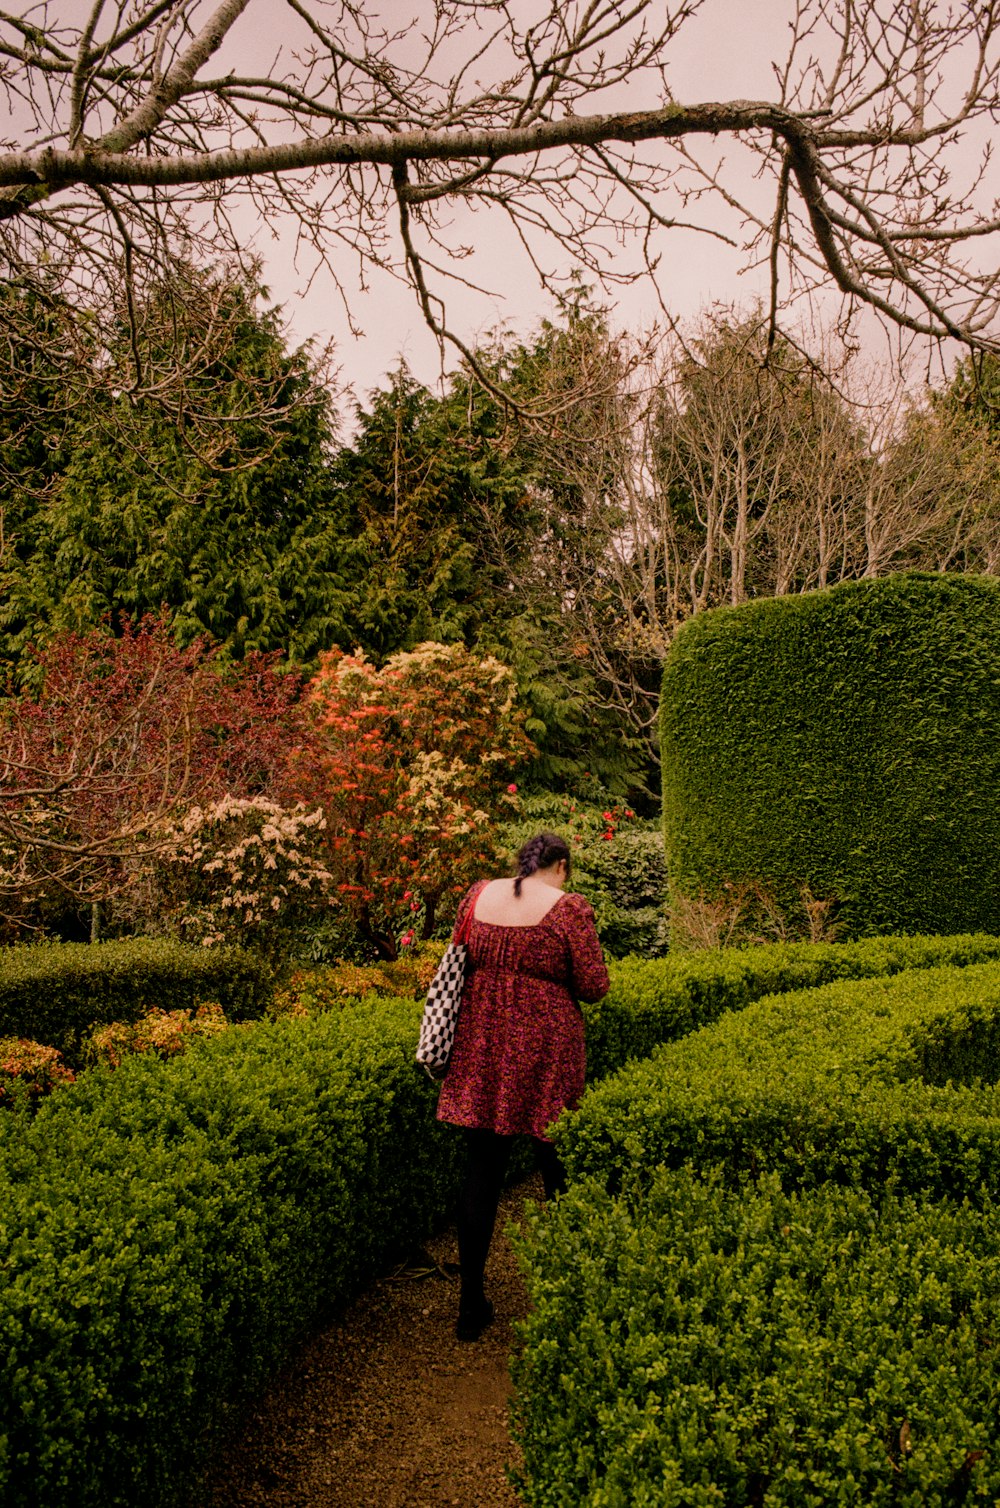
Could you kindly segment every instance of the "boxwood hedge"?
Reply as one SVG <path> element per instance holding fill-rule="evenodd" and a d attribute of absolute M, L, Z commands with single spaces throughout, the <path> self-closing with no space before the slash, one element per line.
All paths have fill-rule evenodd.
<path fill-rule="evenodd" d="M 806 883 L 817 898 L 838 897 L 845 934 L 1000 929 L 1000 583 L 983 578 L 914 574 L 839 585 L 831 590 L 716 609 L 691 620 L 678 632 L 665 665 L 660 724 L 667 864 L 672 891 L 687 896 L 718 893 L 722 881 L 759 882 L 792 914 Z"/>
<path fill-rule="evenodd" d="M 562 1118 L 554 1133 L 572 1176 L 598 1175 L 613 1185 L 637 1167 L 678 1166 L 690 1159 L 723 1165 L 733 1178 L 778 1169 L 789 1186 L 814 1186 L 830 1179 L 873 1190 L 887 1185 L 932 1196 L 1000 1187 L 1000 1091 L 992 1083 L 1000 1074 L 1000 962 L 909 971 L 892 978 L 846 981 L 762 999 L 658 1051 L 592 1088 L 578 1110 Z"/>
<path fill-rule="evenodd" d="M 110 1508 L 173 1504 L 190 1485 L 214 1421 L 274 1366 L 288 1345 L 361 1284 L 388 1250 L 415 1240 L 445 1213 L 454 1192 L 460 1141 L 433 1121 L 434 1090 L 412 1064 L 420 1009 L 414 1000 L 345 1001 L 319 1017 L 253 1024 L 199 1044 L 177 1061 L 130 1059 L 114 1072 L 92 1071 L 44 1104 L 34 1121 L 10 1114 L 0 1127 L 0 1497 L 6 1508 Z M 842 947 L 778 947 L 613 967 L 613 994 L 588 1014 L 596 1074 L 706 1020 L 738 1021 L 764 992 L 947 959 L 967 963 L 1000 955 L 1000 938 L 883 940 Z"/>
<path fill-rule="evenodd" d="M 800 989 L 840 979 L 877 977 L 944 964 L 964 965 L 1000 957 L 1000 938 L 983 933 L 948 937 L 883 937 L 842 944 L 775 944 L 753 948 L 675 955 L 659 960 L 628 959 L 610 964 L 611 990 L 602 1002 L 584 1006 L 587 1035 L 588 1077 L 592 1082 L 620 1069 L 628 1060 L 647 1057 L 657 1045 L 680 1037 L 719 1019 L 726 1012 L 742 1008 L 764 995 Z"/>
<path fill-rule="evenodd" d="M 458 1141 L 432 1121 L 433 1088 L 412 1065 L 418 1010 L 412 1001 L 368 1003 L 316 1018 L 236 1028 L 168 1063 L 132 1058 L 112 1074 L 97 1069 L 45 1105 L 34 1120 L 9 1115 L 0 1140 L 0 1497 L 6 1508 L 121 1508 L 176 1502 L 193 1480 L 211 1426 L 229 1401 L 266 1375 L 290 1343 L 357 1287 L 387 1252 L 421 1236 L 451 1203 Z"/>
<path fill-rule="evenodd" d="M 82 1042 L 93 1027 L 113 1021 L 134 1021 L 153 1005 L 166 1010 L 188 1009 L 203 1001 L 216 1001 L 232 1021 L 262 1016 L 272 994 L 270 969 L 256 956 L 232 947 L 204 949 L 163 938 L 136 938 L 89 945 L 54 943 L 0 949 L 0 1036 L 25 1037 L 57 1048 L 77 1067 Z"/>
<path fill-rule="evenodd" d="M 595 1182 L 576 1185 L 529 1235 L 527 1255 L 532 1306 L 515 1360 L 515 1432 L 523 1449 L 521 1496 L 528 1508 L 702 1508 L 763 1504 L 768 1507 L 951 1508 L 955 1503 L 1000 1501 L 996 1414 L 1000 1377 L 1000 1209 L 947 1200 L 928 1206 L 916 1196 L 895 1200 L 834 1186 L 798 1194 L 782 1193 L 775 1175 L 733 1190 L 717 1178 L 663 1168 L 616 1198 Z"/>
<path fill-rule="evenodd" d="M 522 1493 L 529 1508 L 755 1504 L 776 1508 L 831 1504 L 941 1505 L 999 1498 L 1000 1457 L 994 1442 L 1000 1367 L 997 1299 L 1000 1282 L 1000 962 L 907 971 L 895 977 L 836 982 L 751 1003 L 597 1085 L 555 1133 L 572 1175 L 569 1194 L 531 1235 L 527 1247 L 532 1307 L 516 1369 L 518 1430 L 524 1454 Z"/>

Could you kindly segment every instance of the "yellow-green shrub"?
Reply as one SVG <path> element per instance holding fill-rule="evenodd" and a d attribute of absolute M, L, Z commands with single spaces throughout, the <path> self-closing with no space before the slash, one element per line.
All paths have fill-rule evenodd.
<path fill-rule="evenodd" d="M 908 1192 L 977 1194 L 980 1183 L 1000 1187 L 1000 1091 L 992 1086 L 1000 1074 L 1000 962 L 908 971 L 888 979 L 847 980 L 759 1000 L 667 1046 L 595 1086 L 556 1129 L 558 1144 L 574 1176 L 592 1174 L 615 1183 L 637 1168 L 678 1166 L 691 1159 L 724 1165 L 734 1178 L 776 1168 L 789 1185 L 815 1185 L 830 1179 L 875 1190 L 889 1179 Z"/>
<path fill-rule="evenodd" d="M 226 1029 L 228 1024 L 219 1004 L 207 1002 L 191 1010 L 164 1011 L 155 1007 L 135 1022 L 114 1022 L 94 1030 L 87 1045 L 86 1056 L 89 1063 L 102 1063 L 116 1068 L 125 1057 L 134 1053 L 150 1053 L 166 1059 L 182 1051 L 194 1041 L 217 1035 Z"/>
<path fill-rule="evenodd" d="M 614 1198 L 596 1181 L 577 1185 L 528 1234 L 527 1258 L 532 1305 L 515 1358 L 516 1432 L 524 1457 L 520 1495 L 527 1508 L 721 1508 L 725 1505 L 801 1508 L 851 1504 L 866 1508 L 941 1508 L 1000 1499 L 1000 1453 L 996 1448 L 996 1400 L 1000 1384 L 1000 1208 L 908 1196 L 898 1200 L 834 1186 L 788 1195 L 775 1174 L 733 1189 L 716 1177 L 660 1168 Z"/>
<path fill-rule="evenodd" d="M 521 1493 L 530 1508 L 656 1508 L 763 1503 L 778 1508 L 834 1503 L 916 1508 L 998 1497 L 1000 1461 L 993 1444 L 1000 1366 L 996 1317 L 1000 1286 L 1000 961 L 830 983 L 752 1002 L 599 1083 L 555 1130 L 571 1178 L 569 1194 L 528 1240 L 531 1310 L 517 1367 L 519 1433 L 526 1461 Z"/>

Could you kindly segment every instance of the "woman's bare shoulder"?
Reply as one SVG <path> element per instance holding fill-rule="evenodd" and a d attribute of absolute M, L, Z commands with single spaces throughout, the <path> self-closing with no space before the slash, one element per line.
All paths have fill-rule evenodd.
<path fill-rule="evenodd" d="M 537 925 L 554 905 L 565 897 L 553 887 L 525 878 L 520 896 L 515 896 L 512 879 L 500 879 L 489 882 L 477 896 L 475 910 L 475 920 L 491 925 L 520 927 Z"/>

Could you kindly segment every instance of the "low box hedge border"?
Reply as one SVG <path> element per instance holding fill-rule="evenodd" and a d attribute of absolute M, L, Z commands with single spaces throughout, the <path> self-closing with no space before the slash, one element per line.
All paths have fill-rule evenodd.
<path fill-rule="evenodd" d="M 516 1365 L 516 1433 L 523 1450 L 522 1497 L 528 1508 L 666 1508 L 737 1503 L 783 1508 L 840 1503 L 901 1508 L 1000 1498 L 1000 1454 L 995 1445 L 996 1399 L 1000 1390 L 1000 1202 L 1000 961 L 832 983 L 759 1000 L 608 1078 L 557 1126 L 557 1141 L 570 1169 L 570 1192 L 524 1239 L 531 1307 Z"/>
<path fill-rule="evenodd" d="M 515 1358 L 515 1431 L 524 1460 L 518 1485 L 525 1508 L 718 1508 L 730 1504 L 812 1508 L 851 1504 L 871 1508 L 949 1508 L 958 1502 L 1000 1501 L 1000 1453 L 996 1438 L 996 1400 L 1000 1386 L 1000 1209 L 946 1200 L 929 1206 L 913 1196 L 894 1200 L 836 1186 L 788 1196 L 774 1174 L 736 1189 L 702 1169 L 659 1170 L 616 1198 L 594 1180 L 576 1185 L 543 1220 L 537 1213 L 522 1239 L 533 1303 Z"/>
<path fill-rule="evenodd" d="M 742 1009 L 763 996 L 817 986 L 840 979 L 871 978 L 947 964 L 962 966 L 1000 957 L 1000 938 L 987 934 L 965 934 L 945 937 L 925 936 L 877 938 L 838 944 L 787 943 L 748 948 L 675 954 L 655 960 L 628 959 L 610 964 L 611 990 L 602 1002 L 583 1006 L 587 1032 L 588 1078 L 592 1083 L 620 1070 L 629 1060 L 644 1059 L 662 1043 L 675 1040 L 720 1019 L 726 1012 Z"/>
<path fill-rule="evenodd" d="M 453 1203 L 460 1138 L 433 1122 L 433 1087 L 413 1067 L 418 1010 L 412 1001 L 358 1005 L 311 1020 L 288 1020 L 233 1029 L 168 1063 L 134 1057 L 115 1071 L 95 1070 L 46 1103 L 35 1118 L 9 1116 L 0 1143 L 0 1498 L 8 1508 L 124 1508 L 184 1501 L 211 1433 L 229 1404 L 267 1375 L 290 1345 L 353 1292 L 385 1256 L 422 1237 Z"/>
<path fill-rule="evenodd" d="M 0 1409 L 0 1495 L 6 1508 L 132 1508 L 140 1501 L 157 1508 L 184 1500 L 215 1422 L 275 1366 L 287 1347 L 356 1290 L 386 1253 L 418 1239 L 449 1210 L 457 1183 L 460 1139 L 434 1121 L 434 1090 L 412 1063 L 421 1006 L 414 1000 L 345 1001 L 321 1016 L 237 1027 L 167 1063 L 138 1057 L 113 1072 L 95 1069 L 42 1105 L 35 1120 L 12 1115 L 0 1137 Z M 615 990 L 588 1018 L 588 1033 L 599 1074 L 671 1035 L 749 1004 L 755 994 L 818 979 L 949 958 L 966 962 L 1000 953 L 997 938 L 883 940 L 849 947 L 779 947 L 614 967 Z"/>
<path fill-rule="evenodd" d="M 814 1186 L 830 1179 L 873 1190 L 887 1185 L 913 1193 L 980 1195 L 981 1188 L 1000 1187 L 1000 1092 L 991 1082 L 1000 1077 L 1000 962 L 908 971 L 891 978 L 848 980 L 760 1000 L 626 1068 L 597 1086 L 555 1127 L 556 1140 L 572 1179 L 592 1175 L 614 1186 L 636 1170 L 700 1160 L 725 1165 L 733 1179 L 777 1168 L 788 1185 Z M 968 1087 L 980 1077 L 988 1086 Z"/>
<path fill-rule="evenodd" d="M 73 1068 L 79 1066 L 82 1043 L 94 1027 L 116 1021 L 134 1022 L 153 1005 L 166 1010 L 189 1009 L 205 1001 L 216 1001 L 231 1021 L 260 1018 L 273 995 L 273 979 L 269 967 L 254 954 L 232 947 L 200 948 L 167 938 L 134 938 L 93 944 L 51 943 L 18 946 L 0 950 L 0 1037 L 24 1037 L 58 1049 Z"/>

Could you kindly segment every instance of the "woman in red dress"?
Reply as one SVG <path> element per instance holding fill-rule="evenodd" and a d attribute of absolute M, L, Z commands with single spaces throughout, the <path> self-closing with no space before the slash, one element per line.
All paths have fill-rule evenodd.
<path fill-rule="evenodd" d="M 584 1026 L 578 1001 L 598 1001 L 610 985 L 590 906 L 582 896 L 564 891 L 571 865 L 569 847 L 559 836 L 545 831 L 528 842 L 519 852 L 517 878 L 478 882 L 459 906 L 454 935 L 465 941 L 468 951 L 467 972 L 451 1056 L 439 1099 L 437 1118 L 464 1128 L 468 1146 L 468 1167 L 457 1211 L 461 1289 L 456 1335 L 461 1339 L 474 1340 L 493 1319 L 493 1307 L 483 1291 L 484 1273 L 513 1136 L 526 1133 L 533 1138 L 548 1198 L 564 1187 L 564 1174 L 546 1130 L 564 1108 L 578 1104 L 585 1078 Z"/>

